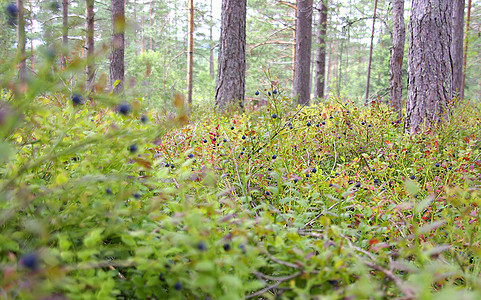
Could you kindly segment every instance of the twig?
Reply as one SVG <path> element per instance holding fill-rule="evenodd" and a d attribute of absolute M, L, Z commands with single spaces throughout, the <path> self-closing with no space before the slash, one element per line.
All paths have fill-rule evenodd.
<path fill-rule="evenodd" d="M 278 259 L 273 256 L 273 255 L 266 251 L 265 253 L 268 258 L 277 263 L 284 266 L 293 268 L 297 269 L 301 269 L 301 266 L 284 261 Z"/>
<path fill-rule="evenodd" d="M 383 268 L 371 262 L 365 261 L 364 260 L 364 264 L 369 267 L 375 270 L 382 272 L 387 278 L 391 279 L 401 292 L 405 295 L 404 299 L 415 299 L 415 294 L 413 290 L 409 287 L 405 285 L 404 284 L 401 279 L 396 276 L 389 270 Z"/>
<path fill-rule="evenodd" d="M 277 287 L 282 283 L 286 281 L 288 281 L 299 276 L 304 272 L 300 271 L 296 273 L 288 276 L 282 277 L 281 276 L 277 282 L 262 289 L 254 293 L 250 294 L 246 296 L 246 299 L 254 298 L 259 296 L 270 290 L 271 290 Z"/>

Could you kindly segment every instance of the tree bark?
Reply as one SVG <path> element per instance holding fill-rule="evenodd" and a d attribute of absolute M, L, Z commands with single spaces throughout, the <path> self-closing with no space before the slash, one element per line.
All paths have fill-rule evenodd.
<path fill-rule="evenodd" d="M 373 19 L 371 35 L 370 42 L 369 56 L 368 58 L 367 75 L 365 89 L 365 102 L 366 106 L 368 104 L 369 94 L 370 81 L 371 65 L 372 61 L 373 43 L 375 27 L 376 14 L 377 6 L 377 0 L 374 0 L 374 4 Z"/>
<path fill-rule="evenodd" d="M 464 99 L 465 83 L 466 74 L 467 68 L 467 54 L 468 50 L 469 32 L 470 27 L 471 9 L 471 0 L 468 0 L 467 7 L 466 27 L 465 31 L 464 44 L 463 65 L 462 78 L 460 92 L 460 99 Z"/>
<path fill-rule="evenodd" d="M 152 12 L 152 2 L 153 2 L 152 0 L 150 1 L 149 12 L 149 28 L 150 32 L 149 43 L 149 48 L 151 52 L 153 50 L 153 46 L 152 27 L 152 19 L 153 21 Z M 192 0 L 188 0 L 190 1 Z"/>
<path fill-rule="evenodd" d="M 392 13 L 393 13 L 391 38 L 392 46 L 389 67 L 390 78 L 389 83 L 389 95 L 390 103 L 394 111 L 398 113 L 398 118 L 401 118 L 402 108 L 402 69 L 404 53 L 405 37 L 404 8 L 404 0 L 394 0 Z"/>
<path fill-rule="evenodd" d="M 453 62 L 453 88 L 454 96 L 460 96 L 462 80 L 463 68 L 463 40 L 464 14 L 465 0 L 453 0 L 452 27 L 452 36 L 451 51 L 451 55 Z"/>
<path fill-rule="evenodd" d="M 216 107 L 223 110 L 233 103 L 243 109 L 243 103 L 245 92 L 245 71 L 246 67 L 245 56 L 246 34 L 246 0 L 222 0 L 221 29 L 219 44 L 219 57 L 215 97 Z"/>
<path fill-rule="evenodd" d="M 194 22 L 194 0 L 188 0 L 188 35 L 187 66 L 187 101 L 190 106 L 192 106 L 192 98 L 193 68 L 193 44 Z"/>
<path fill-rule="evenodd" d="M 452 0 L 413 0 L 411 16 L 409 24 L 408 86 L 408 97 L 406 105 L 405 130 L 413 134 L 426 127 L 435 127 L 449 116 L 448 104 L 451 100 L 453 91 L 452 87 L 453 77 L 452 60 L 450 52 L 450 47 L 452 39 L 452 18 L 453 4 Z"/>
<path fill-rule="evenodd" d="M 320 100 L 324 99 L 325 76 L 326 60 L 326 44 L 327 22 L 327 0 L 325 0 L 326 3 L 322 0 L 320 9 L 318 31 L 317 40 L 316 61 L 315 82 L 315 86 L 314 97 Z"/>
<path fill-rule="evenodd" d="M 87 61 L 86 68 L 86 90 L 90 92 L 93 88 L 93 84 L 95 73 L 95 56 L 94 49 L 95 51 L 94 40 L 94 0 L 86 0 L 86 41 L 85 46 L 87 53 L 86 57 Z"/>
<path fill-rule="evenodd" d="M 61 67 L 61 69 L 65 69 L 66 67 L 66 60 L 68 44 L 68 0 L 62 0 L 62 43 L 63 49 L 60 63 Z"/>
<path fill-rule="evenodd" d="M 298 104 L 304 105 L 309 103 L 310 97 L 310 69 L 312 37 L 312 22 L 313 0 L 299 0 L 297 4 L 296 40 L 296 51 L 295 70 L 293 88 L 293 94 L 297 99 Z"/>
<path fill-rule="evenodd" d="M 33 38 L 34 19 L 33 2 L 35 0 L 30 0 L 29 4 L 30 8 L 30 33 Z M 32 37 L 30 40 L 30 68 L 33 72 L 34 68 L 34 42 Z"/>
<path fill-rule="evenodd" d="M 112 30 L 111 43 L 110 66 L 110 80 L 114 93 L 119 93 L 123 90 L 124 76 L 124 56 L 125 42 L 124 38 L 125 26 L 125 17 L 124 0 L 111 0 L 111 12 Z"/>
<path fill-rule="evenodd" d="M 17 50 L 18 68 L 19 72 L 18 74 L 18 78 L 20 82 L 25 82 L 27 73 L 26 70 L 26 50 L 25 52 L 26 44 L 25 21 L 24 17 L 25 11 L 24 4 L 23 0 L 16 0 L 17 12 Z"/>

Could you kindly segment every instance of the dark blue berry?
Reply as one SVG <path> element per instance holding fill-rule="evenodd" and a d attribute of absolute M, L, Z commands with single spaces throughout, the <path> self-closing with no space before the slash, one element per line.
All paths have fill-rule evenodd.
<path fill-rule="evenodd" d="M 256 96 L 259 95 L 259 91 L 256 91 L 255 94 Z"/>
<path fill-rule="evenodd" d="M 129 151 L 129 152 L 133 154 L 137 152 L 138 148 L 136 144 L 131 144 L 133 145 L 130 145 L 128 149 Z"/>
<path fill-rule="evenodd" d="M 246 139 L 245 135 L 243 135 L 242 138 L 244 141 Z"/>
<path fill-rule="evenodd" d="M 410 178 L 412 180 L 414 180 L 415 179 L 415 175 L 411 175 Z"/>
<path fill-rule="evenodd" d="M 175 290 L 180 291 L 182 288 L 182 284 L 178 281 L 173 285 L 175 286 L 173 286 Z"/>
<path fill-rule="evenodd" d="M 275 94 L 277 94 L 277 90 L 275 88 L 272 93 Z"/>
<path fill-rule="evenodd" d="M 269 96 L 271 96 L 271 92 L 269 90 L 268 95 Z"/>
<path fill-rule="evenodd" d="M 20 261 L 23 266 L 32 270 L 36 270 L 38 266 L 38 259 L 36 254 L 31 253 L 24 256 L 20 259 Z"/>
<path fill-rule="evenodd" d="M 204 138 L 203 143 L 207 143 L 207 140 L 205 139 Z"/>
<path fill-rule="evenodd" d="M 191 152 L 188 156 L 189 158 L 193 158 L 194 157 L 192 153 Z"/>
<path fill-rule="evenodd" d="M 6 10 L 7 13 L 10 18 L 16 18 L 18 11 L 16 4 L 12 3 L 11 3 L 7 5 Z"/>
<path fill-rule="evenodd" d="M 308 121 L 307 126 L 311 126 L 311 123 L 309 122 Z"/>
<path fill-rule="evenodd" d="M 165 281 L 165 279 L 162 273 L 160 273 L 158 277 L 159 280 L 163 282 Z"/>
<path fill-rule="evenodd" d="M 295 180 L 294 178 L 294 183 L 297 183 L 298 181 L 297 177 Z"/>
<path fill-rule="evenodd" d="M 316 173 L 317 171 L 316 167 L 315 169 L 314 167 L 311 171 L 312 173 Z"/>
<path fill-rule="evenodd" d="M 105 194 L 111 195 L 112 193 L 111 189 L 110 188 L 106 188 L 105 192 L 107 193 Z"/>
<path fill-rule="evenodd" d="M 82 96 L 77 94 L 73 94 L 72 97 L 72 102 L 74 106 L 81 105 L 83 101 L 83 100 Z"/>
<path fill-rule="evenodd" d="M 275 119 L 277 118 L 277 115 L 276 114 L 272 114 L 272 118 Z"/>
<path fill-rule="evenodd" d="M 142 114 L 140 121 L 143 123 L 147 123 L 148 119 L 147 116 L 143 115 Z"/>
<path fill-rule="evenodd" d="M 138 194 L 137 192 L 133 194 L 133 196 L 135 199 L 139 199 L 141 197 L 139 193 Z"/>
<path fill-rule="evenodd" d="M 232 127 L 229 129 L 234 130 L 234 126 L 230 126 Z"/>
<path fill-rule="evenodd" d="M 438 163 L 436 163 L 435 166 L 438 167 L 441 165 Z"/>
<path fill-rule="evenodd" d="M 272 155 L 272 159 L 276 159 L 278 157 L 276 155 Z"/>
<path fill-rule="evenodd" d="M 203 242 L 199 242 L 197 245 L 197 249 L 201 251 L 205 251 L 207 249 L 205 243 Z"/>
<path fill-rule="evenodd" d="M 123 115 L 128 115 L 130 112 L 130 105 L 125 103 L 126 104 L 121 104 L 118 109 L 119 113 Z"/>
<path fill-rule="evenodd" d="M 225 251 L 229 251 L 230 249 L 230 244 L 229 243 L 225 243 L 223 246 L 223 248 Z"/>

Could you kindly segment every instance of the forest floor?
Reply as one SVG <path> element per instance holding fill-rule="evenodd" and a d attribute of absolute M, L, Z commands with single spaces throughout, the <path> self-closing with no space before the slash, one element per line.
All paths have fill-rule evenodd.
<path fill-rule="evenodd" d="M 331 98 L 322 104 L 296 108 L 282 92 L 271 90 L 260 96 L 266 99 L 266 105 L 249 113 L 216 114 L 206 110 L 195 110 L 192 116 L 185 115 L 181 100 L 173 101 L 178 113 L 169 120 L 153 111 L 143 111 L 140 102 L 119 105 L 83 103 L 82 99 L 65 100 L 57 97 L 46 97 L 28 101 L 11 102 L 1 108 L 3 112 L 21 112 L 21 120 L 1 114 L 2 132 L 0 178 L 0 216 L 1 290 L 5 297 L 63 299 L 209 299 L 273 298 L 302 299 L 321 297 L 325 299 L 444 299 L 459 295 L 467 299 L 479 299 L 481 295 L 481 260 L 479 228 L 481 196 L 481 106 L 477 103 L 460 103 L 451 118 L 440 127 L 411 136 L 403 133 L 403 123 L 383 104 L 374 103 L 368 107 Z"/>

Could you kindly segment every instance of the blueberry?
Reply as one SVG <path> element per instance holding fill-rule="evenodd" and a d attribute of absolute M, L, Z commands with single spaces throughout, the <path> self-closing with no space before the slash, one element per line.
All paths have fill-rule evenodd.
<path fill-rule="evenodd" d="M 377 184 L 379 184 L 379 180 L 378 179 L 374 179 L 374 183 Z"/>
<path fill-rule="evenodd" d="M 329 187 L 332 187 L 334 185 L 331 183 L 329 183 Z"/>
<path fill-rule="evenodd" d="M 438 167 L 441 165 L 438 163 L 436 163 L 435 166 Z"/>
<path fill-rule="evenodd" d="M 72 98 L 72 102 L 74 106 L 81 105 L 83 101 L 83 100 L 82 96 L 77 94 L 73 94 L 71 100 Z"/>
<path fill-rule="evenodd" d="M 277 118 L 277 115 L 276 114 L 272 114 L 272 118 L 275 119 Z"/>
<path fill-rule="evenodd" d="M 277 90 L 275 88 L 272 93 L 275 94 L 277 94 Z"/>
<path fill-rule="evenodd" d="M 451 170 L 452 170 L 452 166 L 449 166 L 448 169 Z"/>
<path fill-rule="evenodd" d="M 144 115 L 142 115 L 140 121 L 143 123 L 147 123 L 148 119 L 148 117 Z"/>
<path fill-rule="evenodd" d="M 361 185 L 358 181 L 355 185 L 356 189 L 357 188 L 361 187 Z"/>
<path fill-rule="evenodd" d="M 256 91 L 255 94 L 256 96 L 259 95 L 259 91 Z"/>
<path fill-rule="evenodd" d="M 243 135 L 242 138 L 244 141 L 246 139 L 245 135 Z"/>
<path fill-rule="evenodd" d="M 175 290 L 180 291 L 182 288 L 182 284 L 178 281 L 173 285 L 175 286 L 173 286 Z"/>
<path fill-rule="evenodd" d="M 333 117 L 331 116 L 328 118 L 333 119 Z"/>
<path fill-rule="evenodd" d="M 272 155 L 272 159 L 276 159 L 278 157 L 276 155 Z"/>
<path fill-rule="evenodd" d="M 223 139 L 223 142 L 226 143 L 227 141 L 227 139 Z"/>
<path fill-rule="evenodd" d="M 226 242 L 223 246 L 223 248 L 225 251 L 229 251 L 230 249 L 230 244 Z"/>
<path fill-rule="evenodd" d="M 130 112 L 130 105 L 125 103 L 123 104 L 121 104 L 118 108 L 119 113 L 125 116 L 126 114 L 127 116 Z"/>
<path fill-rule="evenodd" d="M 188 156 L 189 158 L 193 158 L 194 157 L 192 153 L 191 152 Z"/>
<path fill-rule="evenodd" d="M 197 249 L 201 251 L 205 251 L 207 248 L 204 242 L 199 242 L 197 245 Z"/>
<path fill-rule="evenodd" d="M 269 196 L 270 194 L 267 190 L 265 193 L 266 196 Z"/>
<path fill-rule="evenodd" d="M 207 140 L 205 139 L 204 138 L 203 143 L 207 143 Z"/>
<path fill-rule="evenodd" d="M 240 155 L 243 155 L 245 153 L 242 151 L 241 150 Z"/>
<path fill-rule="evenodd" d="M 111 195 L 112 194 L 112 190 L 110 188 L 106 188 L 105 190 L 106 194 Z"/>
<path fill-rule="evenodd" d="M 229 129 L 234 130 L 234 126 L 230 126 L 232 127 Z"/>
<path fill-rule="evenodd" d="M 159 280 L 163 282 L 165 281 L 165 280 L 164 276 L 161 272 L 158 277 Z"/>
<path fill-rule="evenodd" d="M 25 267 L 32 270 L 36 270 L 38 266 L 38 259 L 36 254 L 31 253 L 24 256 L 20 259 L 20 263 Z"/>
<path fill-rule="evenodd" d="M 11 3 L 7 5 L 6 10 L 7 13 L 10 18 L 16 18 L 18 11 L 16 4 L 12 3 Z"/>
<path fill-rule="evenodd" d="M 269 90 L 268 95 L 269 96 L 271 96 L 271 92 Z"/>
<path fill-rule="evenodd" d="M 307 175 L 305 176 L 309 178 L 310 176 L 310 174 L 305 174 Z"/>
<path fill-rule="evenodd" d="M 128 147 L 129 152 L 133 154 L 137 152 L 138 148 L 136 144 L 133 144 Z"/>
<path fill-rule="evenodd" d="M 361 122 L 361 125 L 365 125 L 365 122 Z"/>
<path fill-rule="evenodd" d="M 411 175 L 410 178 L 412 180 L 414 180 L 415 179 L 415 175 Z"/>
<path fill-rule="evenodd" d="M 308 121 L 307 126 L 311 126 L 311 123 L 309 122 Z"/>
<path fill-rule="evenodd" d="M 139 193 L 138 194 L 137 192 L 133 194 L 133 196 L 135 199 L 139 199 L 141 197 Z"/>
<path fill-rule="evenodd" d="M 316 173 L 317 171 L 316 167 L 315 169 L 314 167 L 311 171 L 312 173 Z"/>

